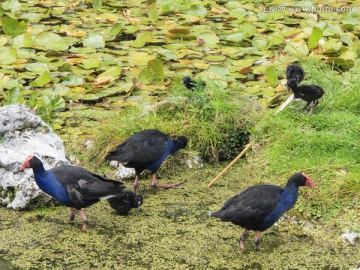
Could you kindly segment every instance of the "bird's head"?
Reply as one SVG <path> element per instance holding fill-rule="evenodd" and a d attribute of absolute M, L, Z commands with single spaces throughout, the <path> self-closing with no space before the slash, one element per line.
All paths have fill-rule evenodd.
<path fill-rule="evenodd" d="M 144 200 L 143 201 L 143 196 L 141 195 L 136 195 L 135 200 L 135 207 L 139 209 L 140 211 L 140 206 L 142 205 Z"/>
<path fill-rule="evenodd" d="M 191 79 L 189 76 L 185 76 L 182 80 L 182 83 L 186 85 L 190 83 Z"/>
<path fill-rule="evenodd" d="M 33 168 L 37 166 L 37 165 L 41 165 L 43 163 L 40 160 L 40 159 L 33 155 L 29 155 L 21 166 L 20 169 L 20 171 L 24 171 L 25 168 Z"/>
<path fill-rule="evenodd" d="M 312 180 L 305 174 L 301 172 L 295 174 L 289 179 L 288 183 L 293 182 L 295 186 L 299 187 L 300 186 L 309 186 L 310 188 L 314 188 L 316 187 Z"/>
<path fill-rule="evenodd" d="M 184 136 L 181 136 L 177 137 L 174 141 L 174 143 L 178 149 L 181 149 L 186 147 L 187 145 L 187 138 Z"/>

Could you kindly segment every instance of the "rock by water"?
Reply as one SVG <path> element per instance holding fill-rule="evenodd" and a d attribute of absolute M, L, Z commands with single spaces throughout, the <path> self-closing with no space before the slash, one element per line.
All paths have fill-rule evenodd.
<path fill-rule="evenodd" d="M 67 165 L 70 163 L 67 159 L 62 141 L 44 121 L 24 105 L 9 105 L 0 108 L 0 205 L 15 209 L 26 209 L 42 205 L 50 200 L 50 197 L 40 190 L 34 180 L 32 170 L 28 169 L 24 172 L 20 172 L 20 167 L 28 155 L 37 155 L 44 163 L 45 168 L 49 168 L 62 165 Z"/>

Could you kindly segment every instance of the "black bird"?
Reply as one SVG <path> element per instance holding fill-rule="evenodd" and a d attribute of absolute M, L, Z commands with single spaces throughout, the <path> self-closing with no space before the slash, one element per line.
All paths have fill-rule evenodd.
<path fill-rule="evenodd" d="M 296 80 L 292 79 L 288 81 L 287 86 L 291 88 L 294 94 L 294 98 L 299 98 L 307 102 L 307 104 L 302 108 L 304 109 L 310 105 L 310 110 L 309 114 L 312 114 L 314 109 L 318 104 L 319 103 L 319 99 L 323 96 L 324 92 L 324 91 L 320 86 L 314 85 L 304 85 L 298 86 Z"/>
<path fill-rule="evenodd" d="M 152 177 L 152 186 L 159 188 L 178 188 L 183 182 L 176 184 L 157 184 L 156 178 L 156 174 L 159 168 L 168 155 L 172 154 L 181 149 L 186 147 L 187 143 L 187 138 L 183 136 L 180 136 L 174 140 L 169 139 L 163 132 L 155 129 L 148 129 L 136 133 L 127 139 L 106 157 L 107 160 L 115 160 L 120 162 L 126 167 L 134 168 L 136 175 L 134 185 L 135 192 L 139 192 L 139 187 L 138 180 L 139 182 L 141 172 L 146 169 L 150 170 Z"/>
<path fill-rule="evenodd" d="M 302 67 L 292 64 L 294 65 L 289 65 L 286 70 L 286 77 L 287 81 L 292 80 L 290 79 L 295 79 L 298 85 L 304 78 L 305 73 Z M 288 86 L 288 93 L 290 93 L 289 88 Z"/>
<path fill-rule="evenodd" d="M 21 165 L 20 170 L 24 170 L 26 168 L 32 168 L 35 180 L 40 189 L 54 198 L 62 204 L 70 207 L 70 221 L 73 221 L 75 216 L 75 209 L 78 210 L 79 215 L 83 221 L 82 230 L 86 231 L 88 220 L 82 208 L 85 208 L 101 200 L 105 200 L 124 193 L 125 186 L 123 183 L 111 180 L 88 171 L 82 168 L 74 166 L 63 166 L 45 170 L 42 161 L 36 156 L 31 155 L 26 158 L 25 162 Z"/>
<path fill-rule="evenodd" d="M 241 193 L 228 200 L 220 210 L 211 214 L 212 217 L 220 218 L 222 221 L 231 222 L 244 228 L 244 231 L 240 238 L 240 246 L 241 250 L 244 250 L 244 242 L 248 235 L 248 230 L 253 230 L 257 231 L 255 240 L 256 250 L 260 250 L 260 239 L 261 233 L 269 228 L 287 211 L 293 207 L 297 200 L 299 186 L 308 186 L 315 189 L 315 185 L 308 176 L 300 172 L 293 175 L 288 181 L 284 189 L 280 186 L 265 184 L 251 186 Z"/>
<path fill-rule="evenodd" d="M 130 191 L 125 191 L 114 197 L 108 199 L 108 202 L 111 207 L 117 211 L 115 212 L 119 215 L 125 215 L 133 208 L 138 208 L 142 205 L 143 201 L 143 197 L 140 195 L 136 195 L 134 192 Z"/>
<path fill-rule="evenodd" d="M 186 87 L 187 88 L 194 91 L 194 90 L 198 90 L 199 86 L 204 87 L 206 86 L 206 83 L 205 82 L 201 82 L 201 84 L 199 84 L 194 80 L 189 77 L 190 76 L 185 76 L 182 80 L 182 82 Z"/>

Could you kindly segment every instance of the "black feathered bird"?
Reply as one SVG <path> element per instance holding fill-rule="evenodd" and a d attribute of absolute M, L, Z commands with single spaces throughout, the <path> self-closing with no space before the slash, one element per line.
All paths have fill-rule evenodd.
<path fill-rule="evenodd" d="M 136 195 L 134 192 L 130 191 L 125 191 L 114 197 L 108 199 L 108 202 L 111 207 L 117 211 L 115 212 L 119 215 L 125 215 L 133 208 L 138 208 L 142 205 L 143 201 L 143 197 L 140 195 Z"/>
<path fill-rule="evenodd" d="M 176 184 L 157 184 L 156 178 L 156 174 L 159 168 L 168 155 L 172 154 L 181 149 L 186 147 L 187 143 L 186 137 L 180 136 L 173 140 L 169 138 L 161 131 L 154 129 L 148 129 L 136 133 L 127 139 L 106 157 L 107 160 L 115 160 L 121 163 L 126 167 L 134 168 L 136 175 L 134 185 L 135 192 L 139 192 L 139 187 L 138 180 L 139 182 L 141 172 L 146 169 L 150 170 L 152 177 L 152 185 L 158 188 L 178 188 L 183 182 Z"/>
<path fill-rule="evenodd" d="M 62 204 L 70 207 L 70 221 L 73 221 L 75 214 L 75 209 L 78 210 L 79 215 L 83 221 L 82 230 L 85 231 L 88 223 L 88 220 L 82 208 L 85 208 L 101 200 L 105 200 L 124 193 L 125 185 L 120 182 L 111 180 L 88 171 L 82 168 L 74 166 L 63 166 L 45 170 L 42 161 L 36 156 L 31 155 L 26 158 L 25 162 L 21 165 L 20 170 L 24 170 L 26 168 L 32 168 L 35 180 L 40 189 L 54 198 Z"/>
<path fill-rule="evenodd" d="M 323 96 L 324 92 L 324 91 L 320 86 L 314 85 L 304 85 L 298 86 L 296 80 L 292 79 L 288 81 L 287 86 L 291 88 L 294 94 L 294 98 L 302 99 L 303 100 L 307 102 L 307 104 L 302 108 L 304 109 L 310 105 L 310 110 L 309 114 L 312 114 L 314 109 L 318 104 L 319 103 L 319 99 Z"/>
<path fill-rule="evenodd" d="M 205 88 L 206 84 L 205 82 L 200 82 L 199 84 L 194 80 L 189 77 L 190 76 L 185 76 L 182 80 L 182 82 L 186 87 L 187 88 L 194 91 L 194 90 L 198 90 L 199 87 L 203 88 L 204 86 Z"/>
<path fill-rule="evenodd" d="M 299 84 L 304 78 L 305 73 L 302 67 L 292 64 L 294 65 L 289 65 L 286 70 L 286 77 L 287 81 L 293 79 Z M 290 92 L 288 86 L 288 93 Z"/>
<path fill-rule="evenodd" d="M 248 230 L 253 230 L 257 231 L 255 242 L 257 251 L 260 249 L 260 237 L 262 232 L 269 228 L 287 211 L 293 207 L 297 200 L 298 194 L 298 187 L 303 186 L 308 186 L 315 189 L 315 185 L 308 176 L 302 173 L 295 173 L 288 181 L 284 189 L 280 186 L 264 184 L 252 186 L 248 188 L 238 195 L 228 200 L 220 210 L 211 214 L 212 217 L 220 218 L 222 221 L 231 222 L 244 228 L 244 231 L 240 238 L 240 248 L 244 250 L 244 242 L 248 234 Z"/>

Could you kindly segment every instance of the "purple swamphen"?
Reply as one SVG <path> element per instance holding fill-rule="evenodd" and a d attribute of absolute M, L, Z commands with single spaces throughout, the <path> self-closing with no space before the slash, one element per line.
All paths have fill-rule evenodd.
<path fill-rule="evenodd" d="M 218 211 L 212 213 L 211 216 L 222 219 L 220 221 L 231 222 L 244 228 L 244 231 L 240 238 L 240 246 L 241 250 L 244 250 L 244 242 L 248 235 L 248 230 L 252 230 L 257 231 L 255 239 L 256 250 L 260 250 L 260 241 L 261 233 L 269 228 L 287 211 L 293 207 L 297 200 L 298 196 L 298 187 L 303 186 L 308 186 L 315 189 L 315 185 L 309 177 L 303 173 L 299 172 L 291 176 L 284 188 L 276 185 L 262 184 L 249 187 L 244 191 L 225 202 L 224 206 Z"/>

